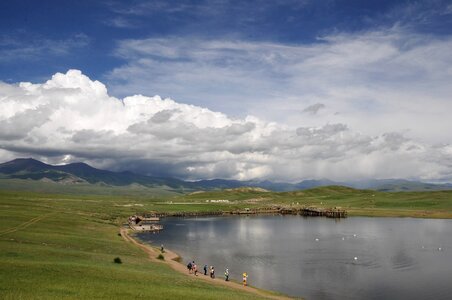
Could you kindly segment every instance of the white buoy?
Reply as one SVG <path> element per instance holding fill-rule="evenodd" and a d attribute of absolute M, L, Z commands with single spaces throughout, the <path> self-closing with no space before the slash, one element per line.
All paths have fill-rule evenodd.
<path fill-rule="evenodd" d="M 355 262 L 357 260 L 359 259 L 356 257 L 354 257 Z"/>
<path fill-rule="evenodd" d="M 315 241 L 319 241 L 318 237 L 317 239 L 316 237 Z"/>
<path fill-rule="evenodd" d="M 437 249 L 440 251 L 442 251 L 442 248 L 440 247 Z"/>
<path fill-rule="evenodd" d="M 343 238 L 342 236 L 342 240 L 345 240 L 344 236 Z"/>
<path fill-rule="evenodd" d="M 355 237 L 358 235 L 354 234 L 352 235 Z"/>

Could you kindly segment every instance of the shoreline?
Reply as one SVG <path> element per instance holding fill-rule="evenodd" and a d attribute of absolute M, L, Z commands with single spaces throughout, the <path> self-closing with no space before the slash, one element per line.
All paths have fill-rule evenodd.
<path fill-rule="evenodd" d="M 348 208 L 349 217 L 366 217 L 389 218 L 405 218 L 428 219 L 452 219 L 452 211 L 443 210 L 443 211 L 420 210 L 398 209 L 374 208 Z"/>
<path fill-rule="evenodd" d="M 152 247 L 141 242 L 129 235 L 129 228 L 120 228 L 121 237 L 127 242 L 129 242 L 142 249 L 146 253 L 148 254 L 148 259 L 152 261 L 167 264 L 174 270 L 180 273 L 190 277 L 194 280 L 202 280 L 210 284 L 226 286 L 230 288 L 250 293 L 269 299 L 276 299 L 280 300 L 291 299 L 301 299 L 299 298 L 293 298 L 278 294 L 271 294 L 275 292 L 262 290 L 251 286 L 244 287 L 242 284 L 232 281 L 225 281 L 222 279 L 211 279 L 210 276 L 205 276 L 201 274 L 198 277 L 188 273 L 186 266 L 176 261 L 180 256 L 176 253 L 168 249 L 165 249 L 164 260 L 157 259 L 157 256 L 161 253 Z"/>

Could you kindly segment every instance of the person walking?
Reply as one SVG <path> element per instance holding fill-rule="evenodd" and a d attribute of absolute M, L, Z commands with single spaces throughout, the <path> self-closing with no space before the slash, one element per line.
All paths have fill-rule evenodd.
<path fill-rule="evenodd" d="M 210 276 L 213 280 L 215 277 L 215 271 L 213 266 L 211 266 L 210 269 Z"/>
<path fill-rule="evenodd" d="M 195 265 L 195 261 L 192 261 L 188 263 L 187 267 L 188 271 L 188 275 L 189 274 L 193 273 L 193 268 Z"/>
<path fill-rule="evenodd" d="M 187 269 L 188 269 L 190 275 L 192 272 L 192 268 L 193 266 L 191 262 L 190 261 L 187 265 Z"/>
<path fill-rule="evenodd" d="M 206 263 L 204 266 L 204 275 L 207 276 L 208 267 Z"/>
<path fill-rule="evenodd" d="M 245 271 L 243 274 L 243 286 L 247 286 L 247 281 L 248 275 Z"/>
<path fill-rule="evenodd" d="M 199 276 L 197 274 L 198 270 L 197 266 L 195 263 L 193 266 L 194 275 L 197 276 Z"/>
<path fill-rule="evenodd" d="M 225 281 L 229 281 L 229 272 L 227 268 L 226 269 L 224 274 L 225 276 Z"/>

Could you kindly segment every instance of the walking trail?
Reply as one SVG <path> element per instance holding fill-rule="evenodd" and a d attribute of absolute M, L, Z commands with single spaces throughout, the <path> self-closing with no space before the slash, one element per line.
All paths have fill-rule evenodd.
<path fill-rule="evenodd" d="M 208 276 L 201 275 L 199 276 L 195 276 L 192 274 L 188 274 L 187 268 L 182 264 L 176 261 L 179 257 L 177 254 L 165 248 L 165 260 L 163 261 L 157 259 L 157 255 L 161 252 L 156 250 L 151 247 L 151 246 L 141 243 L 133 238 L 128 234 L 129 230 L 130 229 L 122 228 L 121 227 L 120 232 L 124 240 L 132 243 L 140 248 L 147 253 L 150 260 L 154 262 L 159 262 L 168 264 L 170 267 L 179 272 L 186 275 L 198 280 L 203 280 L 212 284 L 220 285 L 229 287 L 234 289 L 243 291 L 251 293 L 270 299 L 293 299 L 286 296 L 280 295 L 273 295 L 261 290 L 255 288 L 250 286 L 244 286 L 238 283 L 230 281 L 226 281 L 222 279 L 212 279 Z"/>
<path fill-rule="evenodd" d="M 8 228 L 2 231 L 0 231 L 0 236 L 22 230 L 38 222 L 51 215 L 55 214 L 55 212 L 51 212 L 46 214 L 40 215 L 14 227 Z"/>

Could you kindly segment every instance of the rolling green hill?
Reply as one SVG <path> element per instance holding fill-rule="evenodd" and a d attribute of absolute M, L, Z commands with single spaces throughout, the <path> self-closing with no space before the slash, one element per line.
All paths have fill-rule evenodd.
<path fill-rule="evenodd" d="M 101 184 L 115 186 L 125 186 L 133 184 L 142 185 L 148 187 L 158 187 L 165 186 L 175 190 L 189 188 L 189 184 L 178 179 L 148 176 L 137 174 L 130 172 L 115 172 L 97 169 L 90 166 L 84 163 L 75 163 L 64 165 L 49 165 L 33 159 L 24 159 L 20 158 L 12 161 L 0 164 L 0 171 L 4 177 L 12 179 L 26 179 L 51 181 L 66 184 L 80 184 L 84 183 L 93 184 Z"/>

